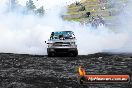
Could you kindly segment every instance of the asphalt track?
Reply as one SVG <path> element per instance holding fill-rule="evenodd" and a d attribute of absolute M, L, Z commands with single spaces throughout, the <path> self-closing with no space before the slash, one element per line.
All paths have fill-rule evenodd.
<path fill-rule="evenodd" d="M 132 73 L 132 54 L 117 54 L 103 53 L 99 53 L 88 55 L 80 55 L 77 57 L 65 57 L 60 56 L 56 57 L 49 57 L 41 55 L 35 55 L 17 54 L 13 54 L 1 53 L 0 56 L 0 88 L 132 88 L 132 84 L 131 80 L 129 83 L 121 83 L 101 84 L 90 84 L 82 85 L 78 84 L 77 79 L 78 70 L 77 70 L 79 66 L 83 66 L 88 74 L 129 74 L 131 77 Z"/>

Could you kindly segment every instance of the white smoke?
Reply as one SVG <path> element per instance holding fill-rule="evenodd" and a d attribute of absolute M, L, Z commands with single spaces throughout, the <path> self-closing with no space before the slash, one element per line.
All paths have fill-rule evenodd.
<path fill-rule="evenodd" d="M 131 20 L 132 16 L 132 1 L 130 0 L 126 0 L 127 3 L 124 3 L 122 7 L 123 8 L 119 8 L 122 9 L 118 17 L 117 23 L 118 22 L 119 23 L 119 27 L 117 27 L 117 30 L 123 33 L 127 33 L 128 38 L 127 39 L 125 43 L 122 47 L 122 48 L 117 49 L 116 52 L 131 53 L 132 53 L 132 34 L 131 36 L 132 30 L 132 18 Z"/>
<path fill-rule="evenodd" d="M 101 26 L 96 30 L 95 30 L 89 26 L 84 26 L 76 22 L 72 22 L 64 21 L 61 17 L 62 10 L 63 11 L 65 11 L 65 8 L 66 4 L 70 4 L 72 2 L 68 2 L 72 0 L 63 0 L 63 2 L 59 2 L 60 0 L 56 0 L 59 1 L 55 5 L 53 4 L 45 4 L 46 6 L 47 7 L 45 16 L 43 18 L 39 18 L 33 15 L 25 15 L 14 13 L 2 13 L 1 11 L 0 18 L 0 52 L 9 53 L 13 53 L 30 54 L 34 54 L 45 55 L 46 53 L 46 49 L 47 45 L 43 42 L 49 38 L 51 32 L 53 31 L 66 30 L 70 30 L 74 31 L 76 36 L 77 36 L 77 40 L 79 52 L 81 55 L 94 53 L 108 51 L 112 51 L 110 52 L 117 51 L 122 51 L 122 49 L 128 41 L 130 38 L 128 37 L 130 37 L 128 32 L 113 32 L 112 30 L 105 27 Z M 53 2 L 49 2 L 50 0 L 48 2 L 48 3 L 52 3 Z M 131 49 L 130 52 L 132 49 L 132 47 Z M 73 0 L 75 1 L 77 0 Z M 52 5 L 52 9 L 51 7 Z"/>

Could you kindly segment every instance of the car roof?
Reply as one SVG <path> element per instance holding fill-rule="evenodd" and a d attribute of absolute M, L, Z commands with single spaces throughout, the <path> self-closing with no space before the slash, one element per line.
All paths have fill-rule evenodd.
<path fill-rule="evenodd" d="M 57 32 L 74 32 L 72 31 L 54 31 Z"/>

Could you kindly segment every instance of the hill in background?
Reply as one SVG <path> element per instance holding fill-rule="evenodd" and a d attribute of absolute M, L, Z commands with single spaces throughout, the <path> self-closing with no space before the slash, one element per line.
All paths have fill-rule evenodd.
<path fill-rule="evenodd" d="M 125 5 L 126 2 L 127 4 L 127 0 L 81 0 L 80 2 L 76 2 L 68 6 L 68 9 L 67 14 L 66 14 L 62 17 L 66 20 L 73 21 L 75 21 L 83 23 L 87 22 L 88 23 L 91 18 L 94 17 L 99 16 L 103 17 L 105 21 L 109 23 L 112 20 L 116 18 L 116 17 L 122 10 Z"/>

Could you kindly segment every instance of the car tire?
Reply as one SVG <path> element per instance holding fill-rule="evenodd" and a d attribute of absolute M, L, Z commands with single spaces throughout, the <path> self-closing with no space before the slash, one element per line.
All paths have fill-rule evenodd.
<path fill-rule="evenodd" d="M 69 56 L 72 57 L 77 57 L 78 55 L 78 51 L 71 51 L 70 53 L 69 51 Z"/>
<path fill-rule="evenodd" d="M 54 57 L 55 55 L 56 54 L 52 52 L 48 52 L 48 57 Z"/>
<path fill-rule="evenodd" d="M 74 53 L 74 57 L 77 57 L 78 55 L 78 51 L 75 51 Z"/>

